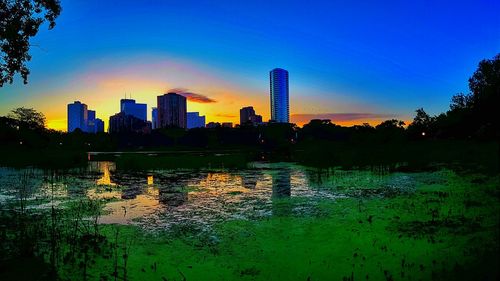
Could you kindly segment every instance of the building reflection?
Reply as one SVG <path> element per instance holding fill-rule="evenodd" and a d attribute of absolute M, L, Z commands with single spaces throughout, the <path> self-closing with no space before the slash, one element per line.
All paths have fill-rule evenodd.
<path fill-rule="evenodd" d="M 156 184 L 154 185 L 158 187 L 158 201 L 162 204 L 172 207 L 177 207 L 182 205 L 186 203 L 188 199 L 187 184 L 187 180 L 192 176 L 189 174 L 176 173 L 165 176 L 162 176 L 156 179 Z"/>
<path fill-rule="evenodd" d="M 181 206 L 182 205 L 187 202 L 188 198 L 188 193 L 184 187 L 180 186 L 170 186 L 168 187 L 163 187 L 159 189 L 159 202 L 168 206 L 175 207 Z"/>
<path fill-rule="evenodd" d="M 291 172 L 290 168 L 282 168 L 277 171 L 277 173 L 273 174 L 272 177 L 272 196 L 273 198 L 277 198 L 290 197 L 291 195 Z"/>
<path fill-rule="evenodd" d="M 96 181 L 98 185 L 111 185 L 113 186 L 117 184 L 113 182 L 111 178 L 111 172 L 114 172 L 116 169 L 115 163 L 111 162 L 99 162 L 97 163 L 99 171 L 102 173 L 102 176 Z"/>
<path fill-rule="evenodd" d="M 258 182 L 262 179 L 263 175 L 263 173 L 261 171 L 257 170 L 252 170 L 252 173 L 244 173 L 240 174 L 242 186 L 247 189 L 255 189 L 257 185 Z"/>
<path fill-rule="evenodd" d="M 292 201 L 287 200 L 291 195 L 291 172 L 290 168 L 286 167 L 286 168 L 279 169 L 276 173 L 272 175 L 272 211 L 274 216 L 286 216 L 291 214 L 293 209 Z"/>
<path fill-rule="evenodd" d="M 335 171 L 328 168 L 309 168 L 304 170 L 305 175 L 308 183 L 312 186 L 317 187 L 321 186 L 327 182 L 334 172 Z"/>

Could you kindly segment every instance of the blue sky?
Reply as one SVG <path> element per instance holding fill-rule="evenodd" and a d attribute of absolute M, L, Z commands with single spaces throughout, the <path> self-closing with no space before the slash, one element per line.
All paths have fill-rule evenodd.
<path fill-rule="evenodd" d="M 191 109 L 207 115 L 207 119 L 236 121 L 239 108 L 251 104 L 265 117 L 269 116 L 268 93 L 268 72 L 277 66 L 290 71 L 291 114 L 303 114 L 367 113 L 384 118 L 391 116 L 407 120 L 412 118 L 415 108 L 423 107 L 433 115 L 447 110 L 450 98 L 454 93 L 467 90 L 467 80 L 481 59 L 492 57 L 500 51 L 500 1 L 151 1 L 91 1 L 62 0 L 63 11 L 54 30 L 42 29 L 32 41 L 31 75 L 27 86 L 19 80 L 0 89 L 0 115 L 6 114 L 13 106 L 31 106 L 45 112 L 53 127 L 60 128 L 65 121 L 65 104 L 77 99 L 97 110 L 97 115 L 105 120 L 118 109 L 118 99 L 128 92 L 140 102 L 147 102 L 149 107 L 154 105 L 155 96 L 171 88 L 184 88 L 218 100 L 212 104 L 192 104 Z"/>

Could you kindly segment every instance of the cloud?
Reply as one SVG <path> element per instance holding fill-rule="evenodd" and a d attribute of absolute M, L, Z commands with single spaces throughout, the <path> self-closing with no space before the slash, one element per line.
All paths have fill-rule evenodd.
<path fill-rule="evenodd" d="M 355 121 L 370 121 L 370 120 L 395 118 L 397 116 L 390 114 L 365 113 L 323 113 L 319 114 L 291 114 L 291 122 L 300 124 L 307 123 L 313 119 L 328 119 L 335 123 L 349 123 Z"/>
<path fill-rule="evenodd" d="M 168 93 L 176 93 L 183 96 L 187 98 L 187 100 L 192 102 L 199 103 L 213 103 L 217 102 L 217 101 L 208 97 L 207 96 L 191 92 L 188 89 L 180 88 L 169 89 Z"/>

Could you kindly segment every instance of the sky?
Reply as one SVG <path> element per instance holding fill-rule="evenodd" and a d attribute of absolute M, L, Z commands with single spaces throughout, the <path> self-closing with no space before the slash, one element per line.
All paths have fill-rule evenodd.
<path fill-rule="evenodd" d="M 438 114 L 448 109 L 451 96 L 459 92 L 468 92 L 467 81 L 482 59 L 491 58 L 500 52 L 500 1 L 272 1 L 187 1 L 122 0 L 118 1 L 61 0 L 62 12 L 53 31 L 44 26 L 32 40 L 29 83 L 25 86 L 19 77 L 11 84 L 0 88 L 0 116 L 17 107 L 32 107 L 46 114 L 48 127 L 66 131 L 67 118 L 66 105 L 77 100 L 86 103 L 107 125 L 109 116 L 119 112 L 119 100 L 126 96 L 148 104 L 148 119 L 157 96 L 176 88 L 198 95 L 188 100 L 188 111 L 199 111 L 209 121 L 239 123 L 239 108 L 252 105 L 265 121 L 270 118 L 269 91 L 269 71 L 277 67 L 289 70 L 289 82 L 291 121 L 301 125 L 315 118 L 331 119 L 336 124 L 349 125 L 367 122 L 375 125 L 384 120 L 394 118 L 410 121 L 416 109 L 422 107 L 430 114 Z"/>

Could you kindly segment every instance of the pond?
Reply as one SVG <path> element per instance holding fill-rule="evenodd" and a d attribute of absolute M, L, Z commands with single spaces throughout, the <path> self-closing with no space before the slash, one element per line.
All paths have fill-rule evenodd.
<path fill-rule="evenodd" d="M 114 264 L 102 249 L 93 254 L 94 263 L 78 269 L 82 280 L 113 280 L 117 278 L 131 280 L 232 280 L 236 279 L 253 280 L 352 280 L 364 279 L 407 280 L 452 279 L 497 274 L 488 265 L 497 261 L 498 243 L 499 197 L 498 176 L 434 166 L 426 171 L 400 172 L 396 167 L 377 166 L 363 169 L 315 168 L 288 163 L 250 162 L 246 168 L 228 169 L 182 169 L 122 170 L 112 161 L 90 161 L 85 168 L 53 171 L 30 168 L 20 169 L 0 168 L 0 205 L 4 211 L 22 209 L 32 214 L 52 211 L 52 226 L 55 209 L 63 212 L 83 202 L 97 202 L 98 213 L 79 215 L 83 220 L 96 220 L 96 230 L 109 244 L 102 244 L 103 249 L 126 251 L 126 258 L 115 258 Z M 74 271 L 70 262 L 66 263 L 58 264 L 58 273 L 62 279 Z M 68 255 L 70 246 L 60 246 L 60 256 Z M 127 245 L 133 240 L 133 252 Z M 118 273 L 118 263 L 122 264 Z"/>
<path fill-rule="evenodd" d="M 147 228 L 168 228 L 171 224 L 188 222 L 208 226 L 217 222 L 233 219 L 255 219 L 273 215 L 277 212 L 276 201 L 284 203 L 288 197 L 294 206 L 288 211 L 302 215 L 312 214 L 317 203 L 322 200 L 353 196 L 352 192 L 371 190 L 377 195 L 382 196 L 387 192 L 410 192 L 425 179 L 422 175 L 374 171 L 354 170 L 349 171 L 330 169 L 319 170 L 289 163 L 271 163 L 251 162 L 248 169 L 182 169 L 139 171 L 118 171 L 114 162 L 106 161 L 89 162 L 87 169 L 77 169 L 54 172 L 32 169 L 0 169 L 1 201 L 15 201 L 18 194 L 18 182 L 21 175 L 29 173 L 28 183 L 30 192 L 28 200 L 32 201 L 33 206 L 44 207 L 40 202 L 59 204 L 65 201 L 86 198 L 103 200 L 104 204 L 100 224 L 135 224 Z"/>

